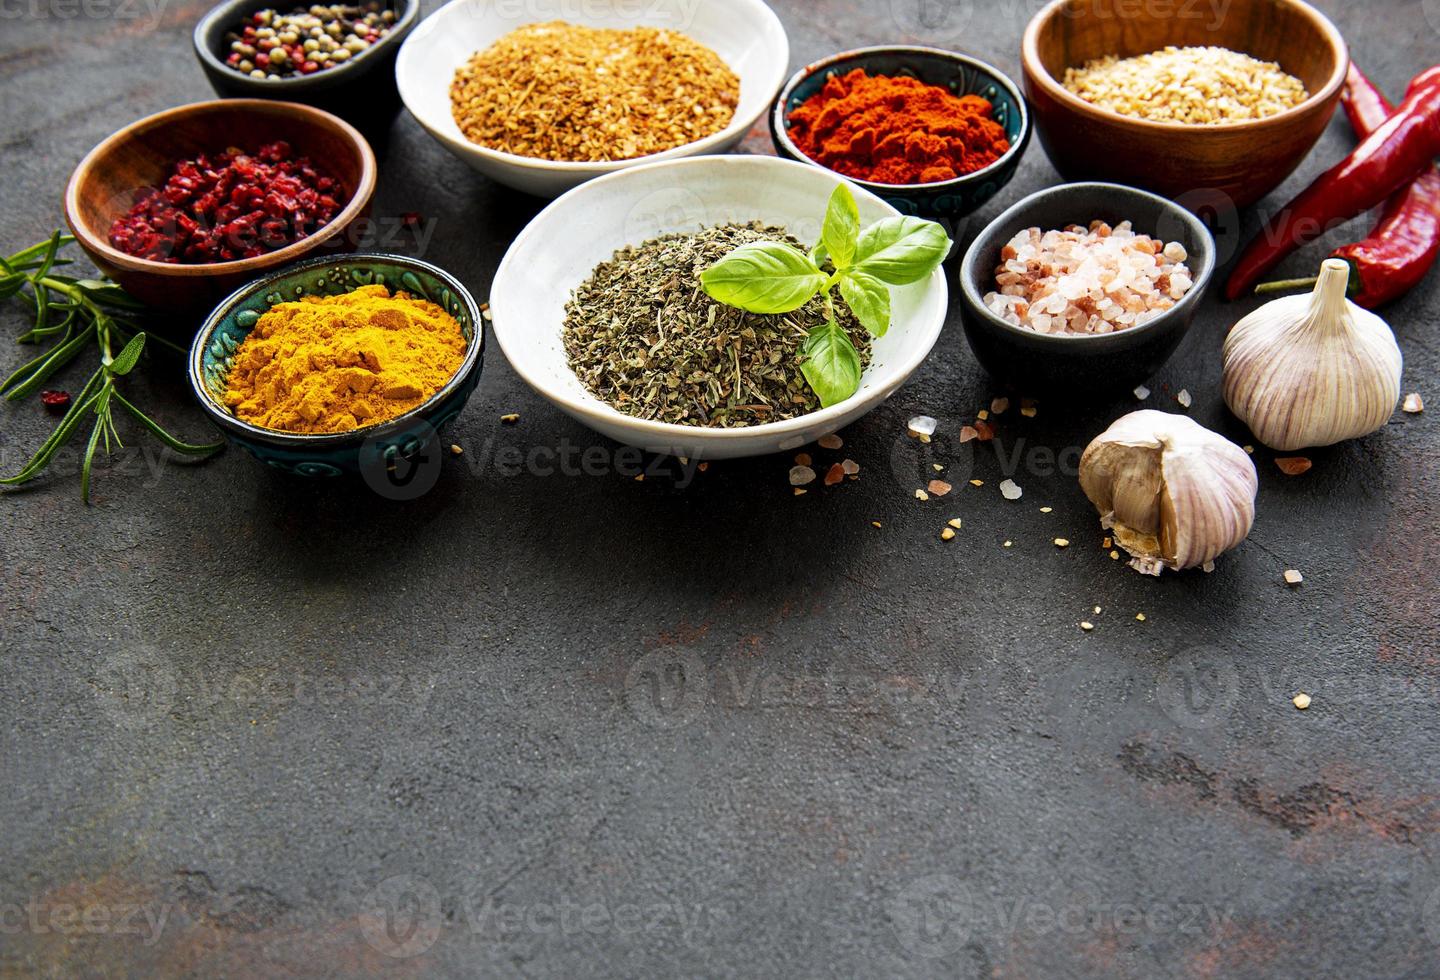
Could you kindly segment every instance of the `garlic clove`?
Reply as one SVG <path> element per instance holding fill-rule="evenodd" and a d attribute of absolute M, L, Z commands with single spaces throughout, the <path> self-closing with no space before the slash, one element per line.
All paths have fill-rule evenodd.
<path fill-rule="evenodd" d="M 1258 478 L 1252 460 L 1242 449 L 1184 416 L 1144 409 L 1119 419 L 1087 447 L 1080 463 L 1080 485 L 1100 513 L 1102 526 L 1113 531 L 1114 542 L 1131 555 L 1133 568 L 1158 576 L 1163 568 L 1179 570 L 1203 565 L 1242 542 L 1253 524 Z"/>
<path fill-rule="evenodd" d="M 1323 264 L 1313 294 L 1273 300 L 1240 321 L 1226 338 L 1223 351 L 1225 401 L 1235 415 L 1247 424 L 1262 443 L 1281 452 L 1324 446 L 1373 433 L 1387 423 L 1399 398 L 1403 359 L 1391 329 L 1381 318 L 1346 299 L 1351 267 L 1344 260 L 1330 259 Z"/>

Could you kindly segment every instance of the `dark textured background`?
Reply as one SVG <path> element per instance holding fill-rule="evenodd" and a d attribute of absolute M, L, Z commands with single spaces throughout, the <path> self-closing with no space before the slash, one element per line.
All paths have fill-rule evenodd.
<path fill-rule="evenodd" d="M 234 451 L 195 469 L 132 453 L 98 475 L 95 506 L 80 506 L 73 454 L 50 479 L 3 499 L 0 698 L 0 974 L 261 975 L 1433 976 L 1440 970 L 1440 868 L 1437 863 L 1436 432 L 1432 415 L 1401 416 L 1371 438 L 1314 454 L 1315 470 L 1290 480 L 1260 451 L 1260 513 L 1251 539 L 1212 573 L 1144 579 L 1105 557 L 1097 521 L 1071 474 L 1051 469 L 1043 450 L 1072 454 L 1133 402 L 1076 410 L 1042 399 L 1038 418 L 1003 417 L 997 453 L 958 448 L 952 434 L 997 392 L 974 364 L 954 316 L 934 355 L 895 399 L 845 434 L 861 480 L 792 499 L 783 457 L 716 465 L 683 490 L 673 478 L 500 472 L 496 452 L 612 447 L 528 392 L 492 345 L 479 391 L 451 437 L 467 449 L 422 500 L 396 504 L 360 486 L 290 481 Z M 134 118 L 209 94 L 188 42 L 203 2 L 61 18 L 59 6 L 8 0 L 0 30 L 0 206 L 9 250 L 42 238 L 58 223 L 65 176 L 91 145 Z M 377 215 L 421 211 L 435 232 L 424 253 L 484 294 L 507 243 L 540 205 L 476 177 L 402 115 L 383 158 Z M 798 64 L 846 47 L 917 37 L 981 55 L 1014 75 L 1028 6 L 932 6 L 917 32 L 919 1 L 778 3 Z M 1440 2 L 1326 2 L 1361 62 L 1393 95 L 1436 55 Z M 1153 389 L 1162 408 L 1187 387 L 1198 421 L 1249 442 L 1218 399 L 1220 337 L 1245 308 L 1211 304 Z M 1436 402 L 1438 276 L 1387 312 L 1406 355 L 1405 385 Z M 155 358 L 131 389 L 184 435 L 204 432 L 175 364 Z M 931 447 L 960 489 L 943 502 L 912 499 L 930 463 L 901 433 L 916 412 L 937 415 L 949 436 Z M 13 472 L 54 423 L 31 402 L 0 406 L 0 457 Z M 969 228 L 1057 178 L 1036 144 L 1016 180 Z M 1341 117 L 1283 194 L 1287 196 L 1353 145 Z M 1250 212 L 1219 237 L 1227 250 L 1258 221 Z M 1011 474 L 1026 492 L 1006 503 L 995 486 Z M 966 526 L 948 545 L 936 533 L 954 515 Z M 1318 262 L 1318 247 L 1286 267 L 1299 275 Z M 0 329 L 16 336 L 23 318 L 6 309 Z M 1316 698 L 1304 714 L 1289 703 L 1301 688 Z M 28 356 L 5 342 L 0 370 Z M 1281 585 L 1285 568 L 1304 571 L 1303 588 Z"/>

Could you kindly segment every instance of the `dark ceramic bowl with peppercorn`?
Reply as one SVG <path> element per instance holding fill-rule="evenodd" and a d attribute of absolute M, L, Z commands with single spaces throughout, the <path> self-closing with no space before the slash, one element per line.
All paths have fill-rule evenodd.
<path fill-rule="evenodd" d="M 784 86 L 769 119 L 773 144 L 781 157 L 829 169 L 805 154 L 790 134 L 790 116 L 797 108 L 819 93 L 830 79 L 862 68 L 869 76 L 908 77 L 946 89 L 955 96 L 978 95 L 992 105 L 991 117 L 1003 129 L 1010 148 L 986 167 L 950 179 L 928 183 L 890 184 L 841 175 L 876 194 L 903 213 L 941 221 L 968 216 L 992 199 L 1013 177 L 1033 133 L 1029 111 L 1022 94 L 1014 82 L 993 66 L 962 54 L 923 46 L 878 46 L 840 53 L 802 68 Z"/>
<path fill-rule="evenodd" d="M 78 242 L 97 267 L 155 313 L 176 316 L 203 315 L 219 299 L 255 277 L 315 254 L 354 251 L 358 223 L 368 217 L 377 175 L 376 157 L 362 134 L 337 117 L 309 106 L 265 100 L 218 100 L 179 107 L 150 116 L 120 130 L 92 150 L 72 173 L 65 195 L 66 220 Z M 233 158 L 231 174 L 251 165 L 257 177 L 249 183 L 260 210 L 277 205 L 284 217 L 285 200 L 300 200 L 280 192 L 277 167 L 300 167 L 309 174 L 304 158 L 324 169 L 324 184 L 300 189 L 326 201 L 322 213 L 329 218 L 316 227 L 316 213 L 308 210 L 289 227 L 290 234 L 265 243 L 271 249 L 260 254 L 227 256 L 228 250 L 179 257 L 156 248 L 127 250 L 114 244 L 117 222 L 129 222 L 141 200 L 160 197 L 146 188 L 159 188 L 171 181 L 178 163 L 205 158 L 215 163 L 232 146 L 257 156 L 251 164 Z M 173 208 L 173 222 L 163 233 L 176 243 L 195 240 L 184 226 L 197 205 L 192 201 Z M 258 158 L 263 149 L 283 145 L 288 159 L 277 166 Z M 197 230 L 229 241 L 228 223 Z M 219 188 L 227 199 L 236 190 L 232 184 Z"/>
<path fill-rule="evenodd" d="M 983 229 L 965 254 L 959 273 L 959 294 L 964 332 L 979 362 L 993 377 L 1034 397 L 1061 394 L 1076 399 L 1107 398 L 1133 389 L 1159 369 L 1181 344 L 1212 282 L 1216 261 L 1216 245 L 1208 228 L 1184 207 L 1157 195 L 1130 187 L 1105 183 L 1075 183 L 1048 188 L 1021 200 Z M 1177 242 L 1184 247 L 1193 285 L 1173 306 L 1138 325 L 1107 333 L 1041 333 L 1003 318 L 986 305 L 985 296 L 997 290 L 996 275 L 1005 247 L 1024 229 L 1060 230 L 1073 225 L 1084 227 L 1097 220 L 1115 227 L 1128 220 L 1137 234 L 1148 235 L 1162 243 Z"/>
<path fill-rule="evenodd" d="M 438 431 L 458 417 L 478 384 L 483 360 L 484 331 L 480 307 L 458 279 L 434 265 L 407 257 L 376 252 L 298 262 L 240 289 L 221 302 L 197 333 L 191 348 L 188 373 L 191 387 L 203 410 L 228 437 L 259 460 L 280 471 L 307 477 L 329 477 L 360 473 L 378 490 L 393 486 L 401 500 L 411 468 L 437 465 L 439 458 Z M 234 355 L 264 313 L 274 305 L 304 296 L 334 296 L 376 283 L 437 304 L 458 322 L 468 344 L 460 368 L 434 396 L 410 412 L 384 422 L 340 433 L 308 434 L 265 429 L 237 418 L 223 400 Z"/>
<path fill-rule="evenodd" d="M 384 132 L 401 106 L 393 67 L 402 42 L 419 21 L 420 0 L 353 0 L 353 5 L 325 5 L 316 37 L 302 27 L 292 28 L 271 64 L 270 59 L 276 48 L 262 50 L 258 42 L 276 43 L 277 39 L 246 36 L 245 31 L 276 30 L 255 20 L 265 10 L 289 17 L 292 10 L 307 15 L 312 5 L 298 6 L 285 0 L 227 0 L 212 9 L 198 23 L 193 34 L 194 51 L 214 91 L 222 97 L 277 99 L 313 105 L 340 116 L 369 134 Z"/>

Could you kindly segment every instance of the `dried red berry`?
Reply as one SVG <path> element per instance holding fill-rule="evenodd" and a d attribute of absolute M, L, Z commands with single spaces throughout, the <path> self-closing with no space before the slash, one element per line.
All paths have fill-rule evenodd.
<path fill-rule="evenodd" d="M 57 390 L 44 390 L 41 394 L 41 401 L 47 410 L 58 413 L 63 411 L 70 405 L 71 397 L 67 391 Z"/>

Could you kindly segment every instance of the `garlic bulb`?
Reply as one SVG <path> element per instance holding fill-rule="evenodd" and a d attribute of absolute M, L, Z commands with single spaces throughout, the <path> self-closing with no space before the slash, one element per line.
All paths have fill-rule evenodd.
<path fill-rule="evenodd" d="M 1244 450 L 1185 416 L 1144 409 L 1120 418 L 1086 448 L 1078 472 L 1082 489 L 1099 510 L 1103 528 L 1112 529 L 1115 543 L 1133 556 L 1132 567 L 1157 577 L 1165 567 L 1177 570 L 1203 565 L 1243 541 L 1253 524 L 1258 479 L 1253 462 Z"/>
<path fill-rule="evenodd" d="M 1324 264 L 1312 294 L 1274 300 L 1242 319 L 1227 336 L 1223 348 L 1224 398 L 1233 413 L 1247 424 L 1262 443 L 1281 452 L 1327 445 L 1373 433 L 1387 423 L 1399 398 L 1403 358 L 1390 328 L 1377 316 L 1345 298 L 1351 267 L 1341 259 L 1328 259 Z"/>

